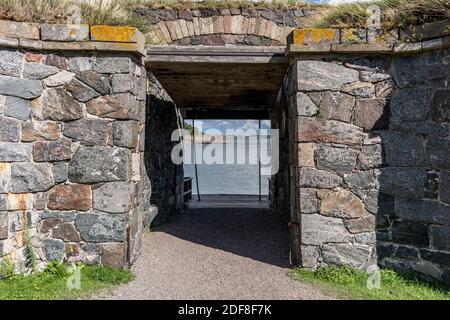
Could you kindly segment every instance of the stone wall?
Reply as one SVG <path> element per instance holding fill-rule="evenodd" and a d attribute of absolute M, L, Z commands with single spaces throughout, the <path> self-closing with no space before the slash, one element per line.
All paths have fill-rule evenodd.
<path fill-rule="evenodd" d="M 172 148 L 180 142 L 171 140 L 173 132 L 178 129 L 183 120 L 177 112 L 176 105 L 154 76 L 149 72 L 149 85 L 148 106 L 146 125 L 145 167 L 146 165 L 147 177 L 152 181 L 151 208 L 151 212 L 145 223 L 147 225 L 156 225 L 165 222 L 183 209 L 184 202 L 183 197 L 183 186 L 184 172 L 183 165 L 175 165 L 171 158 Z"/>
<path fill-rule="evenodd" d="M 79 261 L 122 267 L 134 261 L 139 252 L 144 218 L 148 208 L 142 201 L 150 196 L 150 186 L 142 160 L 144 155 L 144 129 L 146 105 L 146 72 L 138 48 L 144 45 L 134 38 L 138 33 L 125 28 L 127 39 L 122 38 L 110 44 L 95 27 L 79 26 L 73 27 L 53 25 L 36 26 L 31 24 L 24 29 L 23 38 L 15 39 L 13 31 L 3 28 L 2 33 L 11 36 L 1 38 L 0 67 L 0 259 L 13 261 L 19 271 L 32 267 L 35 258 L 37 268 L 52 260 Z"/>
<path fill-rule="evenodd" d="M 144 18 L 152 26 L 146 36 L 148 44 L 195 45 L 234 45 L 273 46 L 285 45 L 288 34 L 295 28 L 306 27 L 310 16 L 316 14 L 316 9 L 311 8 L 286 10 L 249 8 L 215 9 L 208 8 L 187 10 L 167 9 L 151 9 L 147 7 L 135 8 L 135 13 Z"/>
<path fill-rule="evenodd" d="M 297 257 L 303 268 L 315 268 L 324 264 L 343 264 L 362 269 L 373 263 L 416 271 L 448 282 L 448 246 L 449 224 L 446 216 L 450 214 L 446 183 L 449 149 L 449 125 L 448 110 L 450 65 L 448 48 L 412 56 L 342 55 L 297 57 L 290 70 L 289 94 L 290 98 L 289 121 L 292 125 L 290 140 L 295 151 L 290 157 L 299 161 L 296 178 L 295 209 L 299 232 L 300 251 Z"/>

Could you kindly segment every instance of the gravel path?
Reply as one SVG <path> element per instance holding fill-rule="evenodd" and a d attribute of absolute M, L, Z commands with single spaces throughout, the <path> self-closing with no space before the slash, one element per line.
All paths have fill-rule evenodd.
<path fill-rule="evenodd" d="M 265 210 L 251 209 L 196 209 L 175 218 L 174 221 L 157 228 L 144 236 L 141 255 L 132 269 L 136 276 L 136 280 L 117 289 L 114 295 L 107 299 L 330 299 L 313 286 L 292 280 L 288 276 L 288 242 L 286 226 Z"/>

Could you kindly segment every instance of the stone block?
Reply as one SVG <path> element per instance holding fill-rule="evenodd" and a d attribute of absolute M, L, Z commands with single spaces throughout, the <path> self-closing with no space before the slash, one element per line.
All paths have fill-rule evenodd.
<path fill-rule="evenodd" d="M 357 234 L 370 232 L 374 233 L 376 225 L 376 220 L 375 216 L 371 215 L 362 216 L 362 213 L 360 219 L 353 219 L 345 221 L 345 224 L 348 231 L 352 234 Z"/>
<path fill-rule="evenodd" d="M 415 222 L 403 221 L 394 221 L 392 227 L 392 235 L 394 243 L 403 244 L 420 247 L 428 247 L 429 243 L 429 238 L 428 229 L 426 225 Z"/>
<path fill-rule="evenodd" d="M 333 265 L 344 265 L 360 269 L 364 267 L 366 263 L 370 260 L 372 250 L 370 246 L 361 245 L 353 244 L 326 244 L 323 246 L 322 253 L 323 261 L 328 264 Z"/>
<path fill-rule="evenodd" d="M 51 24 L 43 24 L 40 29 L 41 31 L 41 39 L 45 41 L 89 41 L 89 26 L 85 25 Z"/>
<path fill-rule="evenodd" d="M 319 112 L 322 119 L 333 120 L 337 120 L 345 122 L 350 122 L 352 114 L 354 108 L 355 100 L 352 96 L 338 92 L 325 92 L 321 94 L 319 106 Z"/>
<path fill-rule="evenodd" d="M 298 143 L 300 144 L 296 144 L 297 148 L 298 164 L 296 164 L 300 167 L 314 167 L 315 163 L 314 160 L 315 144 L 311 143 Z"/>
<path fill-rule="evenodd" d="M 432 120 L 439 122 L 450 122 L 450 90 L 437 90 L 434 94 L 431 106 L 431 116 Z"/>
<path fill-rule="evenodd" d="M 376 144 L 374 145 L 369 145 L 363 146 L 361 151 L 358 156 L 357 168 L 361 170 L 365 170 L 382 167 L 384 164 L 383 156 L 383 152 L 381 144 Z"/>
<path fill-rule="evenodd" d="M 28 62 L 24 64 L 23 69 L 23 78 L 27 79 L 36 80 L 41 80 L 48 77 L 56 74 L 60 71 L 58 68 L 39 63 L 32 62 Z"/>
<path fill-rule="evenodd" d="M 80 183 L 89 183 L 108 182 L 126 180 L 131 179 L 131 153 L 128 149 L 94 146 L 96 147 L 88 147 L 80 146 L 73 156 L 69 164 L 69 177 L 70 181 Z"/>
<path fill-rule="evenodd" d="M 316 190 L 314 189 L 300 188 L 299 197 L 300 212 L 303 214 L 318 213 L 319 207 L 319 201 L 317 198 Z"/>
<path fill-rule="evenodd" d="M 64 139 L 65 140 L 53 141 L 39 141 L 34 143 L 33 152 L 33 158 L 35 162 L 51 162 L 69 160 L 71 157 L 71 148 L 72 144 L 70 140 Z"/>
<path fill-rule="evenodd" d="M 358 98 L 373 98 L 375 95 L 375 87 L 373 84 L 364 82 L 357 82 L 344 86 L 342 89 L 342 91 Z"/>
<path fill-rule="evenodd" d="M 440 203 L 434 200 L 415 200 L 397 199 L 395 205 L 396 211 L 396 215 L 400 218 L 411 221 L 419 223 L 437 224 L 450 226 L 450 206 Z"/>
<path fill-rule="evenodd" d="M 381 173 L 378 178 L 379 182 L 379 188 L 381 192 L 390 195 L 401 198 L 422 198 L 424 194 L 424 191 L 427 175 L 425 170 L 414 168 L 399 168 L 391 167 L 381 169 Z"/>
<path fill-rule="evenodd" d="M 0 142 L 0 162 L 24 162 L 31 161 L 32 144 L 20 144 L 12 142 Z"/>
<path fill-rule="evenodd" d="M 63 185 L 61 184 L 51 189 L 48 193 L 48 200 L 47 207 L 52 210 L 68 211 L 72 210 L 81 211 L 85 211 L 89 210 L 92 206 L 92 202 L 91 187 L 87 185 L 77 185 L 79 184 Z"/>
<path fill-rule="evenodd" d="M 78 57 L 70 57 L 68 60 L 69 70 L 72 72 L 76 73 L 84 71 L 89 70 L 93 67 L 93 58 L 89 57 L 80 56 Z M 99 64 L 101 65 L 96 68 L 107 68 L 107 61 L 102 61 Z M 99 59 L 98 57 L 97 60 Z"/>
<path fill-rule="evenodd" d="M 367 130 L 374 130 L 387 129 L 389 122 L 390 112 L 389 114 L 389 109 L 386 104 L 386 99 L 357 99 L 354 112 L 354 124 Z"/>
<path fill-rule="evenodd" d="M 67 58 L 61 55 L 55 54 L 47 54 L 45 58 L 45 64 L 51 66 L 58 68 L 62 70 L 68 70 L 68 67 Z"/>
<path fill-rule="evenodd" d="M 362 70 L 361 73 L 361 80 L 365 82 L 376 83 L 388 80 L 392 78 L 391 75 L 385 73 L 370 71 L 365 70 L 367 71 Z"/>
<path fill-rule="evenodd" d="M 72 94 L 74 98 L 80 102 L 84 102 L 85 103 L 91 101 L 91 100 L 100 96 L 100 94 L 90 87 L 82 82 L 76 79 L 72 79 L 71 82 L 66 85 L 65 88 L 68 91 Z"/>
<path fill-rule="evenodd" d="M 395 122 L 391 121 L 390 126 L 390 130 L 397 131 L 409 133 L 417 135 L 425 135 L 433 137 L 437 137 L 444 138 L 448 136 L 449 132 L 449 126 L 444 123 L 439 123 L 431 121 L 422 121 L 400 122 Z"/>
<path fill-rule="evenodd" d="M 134 188 L 133 184 L 126 182 L 113 182 L 111 183 L 107 183 L 93 190 L 93 208 L 100 211 L 112 213 L 124 213 L 128 212 L 132 209 L 134 204 L 133 201 L 135 195 Z"/>
<path fill-rule="evenodd" d="M 14 193 L 18 193 L 41 192 L 50 189 L 54 184 L 51 165 L 47 163 L 15 163 L 11 165 L 11 191 Z"/>
<path fill-rule="evenodd" d="M 11 165 L 8 163 L 0 163 L 0 193 L 5 193 L 9 192 L 10 184 L 10 173 Z"/>
<path fill-rule="evenodd" d="M 135 94 L 137 93 L 139 89 L 139 85 L 138 80 L 135 75 L 129 74 L 116 74 L 112 76 L 111 81 L 112 85 L 112 89 L 114 93 L 125 93 L 127 92 Z"/>
<path fill-rule="evenodd" d="M 17 142 L 19 141 L 20 133 L 20 122 L 17 120 L 1 116 L 0 117 L 0 141 L 9 142 Z"/>
<path fill-rule="evenodd" d="M 19 41 L 18 39 L 5 37 L 0 36 L 0 45 L 1 47 L 10 48 L 17 48 L 19 45 Z"/>
<path fill-rule="evenodd" d="M 354 219 L 361 218 L 364 213 L 364 206 L 361 200 L 349 191 L 345 190 L 317 190 L 317 196 L 320 200 L 320 214 L 326 216 L 347 219 Z"/>
<path fill-rule="evenodd" d="M 430 231 L 431 245 L 434 249 L 442 251 L 450 251 L 450 227 L 448 226 L 432 225 L 430 227 Z"/>
<path fill-rule="evenodd" d="M 96 59 L 96 60 L 93 66 L 93 70 L 99 73 L 104 74 L 128 73 L 132 71 L 133 64 L 130 58 L 126 57 L 100 57 Z"/>
<path fill-rule="evenodd" d="M 394 167 L 418 167 L 426 165 L 425 152 L 420 137 L 398 132 L 390 131 L 382 131 L 380 134 L 384 148 L 385 158 L 387 165 Z"/>
<path fill-rule="evenodd" d="M 398 94 L 394 95 L 391 100 L 391 121 L 421 121 L 426 120 L 431 105 L 433 90 L 428 88 L 421 88 L 417 89 L 415 88 L 413 89 L 408 89 L 400 90 Z"/>
<path fill-rule="evenodd" d="M 8 212 L 0 212 L 0 240 L 3 240 L 8 238 L 9 224 Z M 0 252 L 1 254 L 1 250 Z"/>
<path fill-rule="evenodd" d="M 68 164 L 65 162 L 58 162 L 53 164 L 53 176 L 56 183 L 62 183 L 67 181 L 68 179 Z"/>
<path fill-rule="evenodd" d="M 365 29 L 361 29 L 352 28 L 348 29 L 342 29 L 341 32 L 341 43 L 348 44 L 363 43 L 367 42 L 367 30 Z"/>
<path fill-rule="evenodd" d="M 340 42 L 340 36 L 339 29 L 294 29 L 288 38 L 288 44 L 295 44 L 299 45 L 310 44 L 335 44 Z"/>
<path fill-rule="evenodd" d="M 122 268 L 126 267 L 127 263 L 127 247 L 125 243 L 108 243 L 102 245 L 102 249 L 101 260 L 102 264 L 110 267 L 117 268 Z"/>
<path fill-rule="evenodd" d="M 358 171 L 360 172 L 355 172 L 345 176 L 345 183 L 349 188 L 355 192 L 358 191 L 367 191 L 378 188 L 379 184 L 377 177 L 374 171 Z"/>
<path fill-rule="evenodd" d="M 298 116 L 302 116 L 311 117 L 317 114 L 318 109 L 316 105 L 308 96 L 308 95 L 302 92 L 297 92 L 296 94 L 291 97 L 291 101 L 292 115 L 294 117 Z"/>
<path fill-rule="evenodd" d="M 110 123 L 108 120 L 94 119 L 82 119 L 74 121 L 67 123 L 65 123 L 63 129 L 63 135 L 81 143 L 81 144 L 90 146 L 91 145 L 106 145 L 111 144 L 112 136 L 112 128 Z"/>
<path fill-rule="evenodd" d="M 53 140 L 57 140 L 61 137 L 61 132 L 60 125 L 56 123 L 52 122 L 27 122 L 22 125 L 22 142 L 46 141 Z"/>
<path fill-rule="evenodd" d="M 450 141 L 445 139 L 432 138 L 428 140 L 425 146 L 425 150 L 427 157 L 427 163 L 431 168 L 436 169 L 443 169 L 447 170 L 450 169 L 450 157 L 448 156 L 450 153 Z"/>
<path fill-rule="evenodd" d="M 138 122 L 134 121 L 115 121 L 113 125 L 113 141 L 114 145 L 122 147 L 131 148 L 137 148 L 138 134 L 139 126 Z"/>
<path fill-rule="evenodd" d="M 421 42 L 417 42 L 415 43 L 398 43 L 394 45 L 394 52 L 397 53 L 417 53 L 422 51 L 422 44 Z"/>
<path fill-rule="evenodd" d="M 40 81 L 36 80 L 30 80 L 20 79 L 15 77 L 5 76 L 0 76 L 0 95 L 7 95 L 21 98 L 26 99 L 33 99 L 39 97 L 42 93 L 43 89 Z"/>
<path fill-rule="evenodd" d="M 80 214 L 76 215 L 75 222 L 76 227 L 80 234 L 83 241 L 96 243 L 107 242 L 124 242 L 126 239 L 126 228 L 127 220 L 126 215 L 121 215 L 101 214 L 92 213 L 88 214 Z"/>
<path fill-rule="evenodd" d="M 47 238 L 49 239 L 44 239 L 42 242 L 42 249 L 44 253 L 45 258 L 48 262 L 55 261 L 61 262 L 63 259 L 65 255 L 65 246 L 63 241 L 61 240 L 53 239 Z"/>
<path fill-rule="evenodd" d="M 69 93 L 62 88 L 51 88 L 46 90 L 43 97 L 42 108 L 42 115 L 45 119 L 57 121 L 70 121 L 80 119 L 83 115 L 83 109 L 82 105 L 75 100 L 73 98 Z"/>
<path fill-rule="evenodd" d="M 411 39 L 420 41 L 428 39 L 441 37 L 449 33 L 448 28 L 449 22 L 450 24 L 450 19 L 448 19 L 435 22 L 427 23 L 416 26 L 409 26 L 403 29 L 402 28 L 403 37 L 407 39 L 412 40 Z"/>
<path fill-rule="evenodd" d="M 319 144 L 315 151 L 315 156 L 316 168 L 320 170 L 325 170 L 337 172 L 346 172 L 351 173 L 356 166 L 356 160 L 358 156 L 359 151 L 349 148 L 343 147 L 337 147 L 321 144 Z"/>
<path fill-rule="evenodd" d="M 299 187 L 311 188 L 328 189 L 332 189 L 340 186 L 342 182 L 342 178 L 336 174 L 331 172 L 320 170 L 306 168 L 300 169 L 299 174 Z"/>
<path fill-rule="evenodd" d="M 0 22 L 0 36 L 4 37 L 19 38 L 39 40 L 40 38 L 39 24 L 35 23 L 17 22 L 2 20 Z"/>
<path fill-rule="evenodd" d="M 361 145 L 364 138 L 362 130 L 358 127 L 348 124 L 332 120 L 328 121 L 319 119 L 311 118 L 299 117 L 297 125 L 298 129 L 298 142 L 332 143 L 350 145 Z"/>
<path fill-rule="evenodd" d="M 25 99 L 14 97 L 6 97 L 6 104 L 5 113 L 4 111 L 5 116 L 11 117 L 20 120 L 28 120 L 30 112 L 30 101 Z"/>
<path fill-rule="evenodd" d="M 450 172 L 448 171 L 441 171 L 440 176 L 440 181 L 439 198 L 440 200 L 448 204 L 450 204 Z"/>
<path fill-rule="evenodd" d="M 125 27 L 119 26 L 121 27 L 99 25 L 97 26 L 91 26 L 90 31 L 92 41 L 120 42 L 131 43 L 143 42 L 144 38 L 143 34 L 137 29 L 133 27 Z"/>
<path fill-rule="evenodd" d="M 2 54 L 0 58 L 0 74 L 8 76 L 20 77 L 22 70 L 23 64 L 24 54 L 18 51 L 14 50 L 2 50 Z"/>
<path fill-rule="evenodd" d="M 318 266 L 318 260 L 320 256 L 320 251 L 318 246 L 313 246 L 301 245 L 301 267 L 303 268 L 316 269 Z"/>
<path fill-rule="evenodd" d="M 334 63 L 317 61 L 298 61 L 296 64 L 296 75 L 297 91 L 321 91 L 328 90 L 337 91 L 347 84 L 359 81 L 359 75 L 358 71 L 351 69 L 345 67 Z"/>
<path fill-rule="evenodd" d="M 302 215 L 301 220 L 301 243 L 304 245 L 322 245 L 326 243 L 330 243 L 337 242 L 335 243 L 349 242 L 351 238 L 345 227 L 342 219 L 330 217 L 326 217 L 314 214 L 308 214 L 306 215 Z"/>
<path fill-rule="evenodd" d="M 91 114 L 100 117 L 104 118 L 121 119 L 132 119 L 136 112 L 137 106 L 136 100 L 134 103 L 131 100 L 131 104 L 126 104 L 126 99 L 134 99 L 134 97 L 132 96 L 128 98 L 125 96 L 113 95 L 115 96 L 102 96 L 95 99 L 86 104 L 87 111 Z"/>
<path fill-rule="evenodd" d="M 59 224 L 52 230 L 51 237 L 53 238 L 60 239 L 66 242 L 78 242 L 81 240 L 80 236 L 73 223 L 64 222 L 64 223 Z"/>
<path fill-rule="evenodd" d="M 96 72 L 95 72 L 91 70 L 86 70 L 78 73 L 77 72 L 76 78 L 94 90 L 102 95 L 106 95 L 111 93 L 111 85 L 108 78 L 102 76 Z M 119 76 L 117 75 L 113 75 L 113 79 L 115 76 Z"/>

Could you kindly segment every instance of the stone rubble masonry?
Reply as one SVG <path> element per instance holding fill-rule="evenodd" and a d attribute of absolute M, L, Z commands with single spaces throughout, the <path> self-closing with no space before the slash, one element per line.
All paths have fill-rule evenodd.
<path fill-rule="evenodd" d="M 144 35 L 133 28 L 25 24 L 0 21 L 0 249 L 0 262 L 6 259 L 13 261 L 21 271 L 26 271 L 26 240 L 23 233 L 27 223 L 39 267 L 53 260 L 73 262 L 102 263 L 117 267 L 125 267 L 135 260 L 139 250 L 140 241 L 134 241 L 142 232 L 145 217 L 153 213 L 147 202 L 150 187 L 145 174 L 143 158 L 145 134 L 143 135 L 145 120 L 146 80 L 147 73 L 142 63 Z M 11 42 L 4 47 L 5 38 L 30 39 L 41 45 L 29 50 Z M 74 47 L 95 48 L 101 42 L 106 53 L 102 50 L 86 52 Z M 48 45 L 59 52 L 42 49 Z M 116 46 L 109 50 L 109 44 Z M 133 176 L 133 169 L 139 173 Z"/>
<path fill-rule="evenodd" d="M 264 46 L 277 45 L 285 45 L 287 36 L 295 27 L 300 27 L 308 12 L 303 10 L 288 10 L 284 11 L 278 10 L 251 10 L 253 14 L 248 14 L 247 10 L 234 8 L 232 16 L 229 11 L 211 10 L 156 10 L 139 8 L 139 14 L 146 19 L 151 27 L 145 36 L 148 44 L 153 45 L 164 45 L 168 44 L 181 45 L 215 45 L 236 44 Z"/>
<path fill-rule="evenodd" d="M 301 55 L 302 50 L 288 52 L 291 63 L 287 86 L 284 90 L 288 148 L 280 150 L 280 171 L 271 183 L 279 183 L 290 190 L 290 196 L 271 188 L 274 203 L 290 200 L 289 217 L 294 238 L 294 261 L 304 268 L 314 269 L 322 265 L 341 264 L 363 269 L 374 263 L 402 270 L 412 270 L 423 276 L 430 276 L 450 284 L 450 245 L 450 173 L 449 106 L 450 90 L 448 86 L 450 49 L 439 46 L 432 51 L 413 50 L 413 44 L 409 44 L 409 55 L 395 54 L 356 55 L 357 51 L 347 50 L 344 55 L 334 55 L 332 49 L 326 58 L 321 50 Z M 293 42 L 313 42 L 313 46 L 323 46 L 339 39 L 330 31 L 303 30 L 292 33 Z M 431 40 L 420 33 L 434 32 L 428 27 L 418 28 L 418 40 Z M 284 166 L 282 160 L 289 157 L 289 166 Z M 359 42 L 365 41 L 363 33 Z M 361 34 L 355 30 L 353 36 Z"/>

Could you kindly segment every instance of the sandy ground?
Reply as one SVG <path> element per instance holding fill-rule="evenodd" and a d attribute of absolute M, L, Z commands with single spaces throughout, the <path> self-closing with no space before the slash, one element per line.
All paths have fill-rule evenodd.
<path fill-rule="evenodd" d="M 141 255 L 132 269 L 136 276 L 136 280 L 117 289 L 114 295 L 106 298 L 111 299 L 281 299 L 333 299 L 321 293 L 319 289 L 311 285 L 292 280 L 288 276 L 288 234 L 286 225 L 273 216 L 268 211 L 259 209 L 196 209 L 177 217 L 173 221 L 155 229 L 144 236 Z"/>

